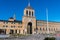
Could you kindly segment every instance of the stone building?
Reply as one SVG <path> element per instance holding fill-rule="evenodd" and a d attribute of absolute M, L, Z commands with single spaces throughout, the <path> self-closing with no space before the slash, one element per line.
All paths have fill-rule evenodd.
<path fill-rule="evenodd" d="M 24 16 L 22 17 L 22 21 L 20 21 L 16 20 L 15 15 L 13 16 L 15 17 L 10 17 L 9 20 L 0 20 L 0 34 L 17 34 L 15 33 L 22 34 L 32 34 L 39 33 L 37 34 L 41 33 L 46 34 L 47 32 L 47 22 L 43 20 L 36 20 L 35 14 L 35 10 L 30 6 L 30 2 L 28 5 L 24 10 Z M 60 29 L 60 23 L 58 22 L 54 22 L 50 21 L 48 22 L 49 26 L 48 24 L 49 33 L 56 33 L 60 31 L 59 27 Z"/>

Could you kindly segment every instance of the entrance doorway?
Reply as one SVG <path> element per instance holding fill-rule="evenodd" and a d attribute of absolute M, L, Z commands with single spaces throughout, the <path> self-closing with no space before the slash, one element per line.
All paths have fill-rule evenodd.
<path fill-rule="evenodd" d="M 6 29 L 0 29 L 0 34 L 6 34 Z"/>
<path fill-rule="evenodd" d="M 32 23 L 30 21 L 27 26 L 27 34 L 32 34 Z"/>

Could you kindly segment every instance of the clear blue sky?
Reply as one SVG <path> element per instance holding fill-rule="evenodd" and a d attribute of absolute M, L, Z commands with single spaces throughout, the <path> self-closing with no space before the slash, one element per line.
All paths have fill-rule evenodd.
<path fill-rule="evenodd" d="M 60 22 L 60 0 L 30 0 L 31 7 L 35 10 L 35 15 L 37 20 L 46 20 L 46 8 L 48 8 L 48 12 L 49 18 L 48 16 L 49 21 L 55 21 Z M 11 16 L 12 18 L 15 12 L 16 14 L 16 19 L 18 20 L 22 20 L 23 15 L 24 13 L 23 14 L 24 8 L 28 6 L 28 0 L 0 0 L 0 19 L 4 20 L 8 20 Z"/>

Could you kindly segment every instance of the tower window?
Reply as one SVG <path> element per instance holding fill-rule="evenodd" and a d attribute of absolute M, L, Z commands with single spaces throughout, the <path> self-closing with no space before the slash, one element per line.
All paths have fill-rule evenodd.
<path fill-rule="evenodd" d="M 32 15 L 33 17 L 33 13 L 32 11 Z"/>
<path fill-rule="evenodd" d="M 26 16 L 28 16 L 28 10 L 26 10 Z"/>
<path fill-rule="evenodd" d="M 29 16 L 31 16 L 31 11 L 29 11 Z"/>

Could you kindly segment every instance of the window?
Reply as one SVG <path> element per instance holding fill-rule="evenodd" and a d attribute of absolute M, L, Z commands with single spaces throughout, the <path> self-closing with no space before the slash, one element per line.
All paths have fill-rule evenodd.
<path fill-rule="evenodd" d="M 38 30 L 38 28 L 35 29 Z"/>
<path fill-rule="evenodd" d="M 13 26 L 10 27 L 13 28 Z"/>
<path fill-rule="evenodd" d="M 7 24 L 6 27 L 8 27 Z"/>
<path fill-rule="evenodd" d="M 26 16 L 28 16 L 28 10 L 26 10 Z"/>
<path fill-rule="evenodd" d="M 20 29 L 19 32 L 20 34 Z"/>
<path fill-rule="evenodd" d="M 17 30 L 15 30 L 15 33 L 17 33 Z"/>
<path fill-rule="evenodd" d="M 14 27 L 15 29 L 15 26 Z"/>
<path fill-rule="evenodd" d="M 11 26 L 11 28 L 15 28 L 17 26 Z"/>
<path fill-rule="evenodd" d="M 44 32 L 44 27 L 43 30 Z"/>
<path fill-rule="evenodd" d="M 24 34 L 24 29 L 23 32 Z"/>
<path fill-rule="evenodd" d="M 18 26 L 18 28 L 22 28 L 22 26 Z"/>
<path fill-rule="evenodd" d="M 2 26 L 5 27 L 5 25 Z"/>
<path fill-rule="evenodd" d="M 7 25 L 5 26 L 4 24 L 3 27 L 9 27 Z"/>
<path fill-rule="evenodd" d="M 31 16 L 31 11 L 29 11 L 29 16 Z"/>
<path fill-rule="evenodd" d="M 32 15 L 33 17 L 33 12 Z"/>
<path fill-rule="evenodd" d="M 32 12 L 32 17 L 33 15 L 33 10 Z"/>

